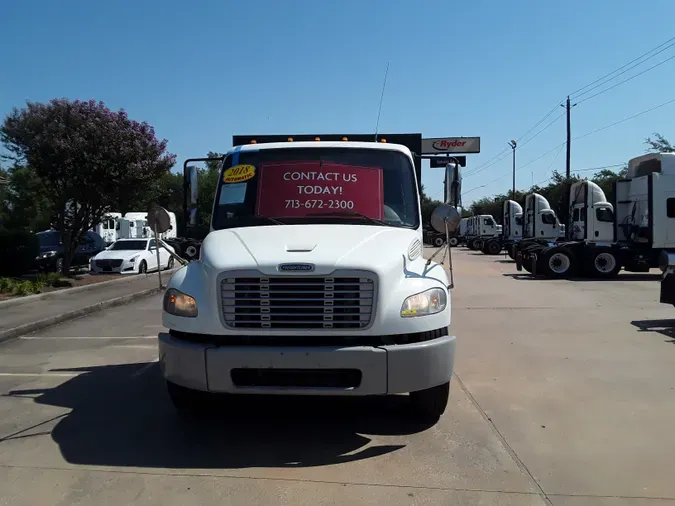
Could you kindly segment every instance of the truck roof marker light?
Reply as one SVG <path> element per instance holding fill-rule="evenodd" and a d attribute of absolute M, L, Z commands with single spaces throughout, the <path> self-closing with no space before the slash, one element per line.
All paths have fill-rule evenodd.
<path fill-rule="evenodd" d="M 250 144 L 256 144 L 257 142 L 256 140 L 252 140 L 251 139 Z"/>
<path fill-rule="evenodd" d="M 386 143 L 387 141 L 387 140 L 383 138 L 379 141 L 382 143 Z"/>
<path fill-rule="evenodd" d="M 315 137 L 314 141 L 315 140 L 316 141 L 320 141 L 320 137 Z"/>
<path fill-rule="evenodd" d="M 345 137 L 342 137 L 342 141 L 348 141 L 348 139 L 345 135 Z"/>
<path fill-rule="evenodd" d="M 287 141 L 289 142 L 293 142 L 293 138 L 292 137 L 288 137 Z"/>

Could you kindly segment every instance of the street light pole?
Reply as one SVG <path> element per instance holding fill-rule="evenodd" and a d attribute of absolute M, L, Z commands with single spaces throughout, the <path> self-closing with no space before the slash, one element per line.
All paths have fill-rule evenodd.
<path fill-rule="evenodd" d="M 512 199 L 515 200 L 516 188 L 516 150 L 517 144 L 515 140 L 511 140 L 508 144 L 512 149 L 513 160 L 512 177 Z"/>

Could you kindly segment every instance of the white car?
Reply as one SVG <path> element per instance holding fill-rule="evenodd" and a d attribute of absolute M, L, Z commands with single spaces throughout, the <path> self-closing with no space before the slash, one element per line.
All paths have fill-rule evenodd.
<path fill-rule="evenodd" d="M 139 274 L 158 270 L 156 243 L 155 239 L 120 239 L 91 259 L 91 272 L 96 273 L 104 273 Z M 171 269 L 174 264 L 174 259 L 164 247 L 159 247 L 159 262 L 162 269 Z M 174 250 L 169 246 L 172 252 Z"/>

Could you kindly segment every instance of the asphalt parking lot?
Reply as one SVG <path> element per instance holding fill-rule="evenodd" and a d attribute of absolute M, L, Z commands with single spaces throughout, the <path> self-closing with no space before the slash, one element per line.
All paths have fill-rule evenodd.
<path fill-rule="evenodd" d="M 326 400 L 321 399 L 255 398 L 227 402 L 215 418 L 199 425 L 178 420 L 166 395 L 156 362 L 155 334 L 160 330 L 160 295 L 77 320 L 0 345 L 0 505 L 181 505 L 238 504 L 341 505 L 386 503 L 392 506 L 414 504 L 604 506 L 675 505 L 675 486 L 670 467 L 675 448 L 671 427 L 675 418 L 675 351 L 673 335 L 675 308 L 658 303 L 658 275 L 623 275 L 614 281 L 547 281 L 516 274 L 515 265 L 505 259 L 456 249 L 452 332 L 458 336 L 458 352 L 450 404 L 442 420 L 432 428 L 415 426 L 404 417 L 405 398 Z"/>

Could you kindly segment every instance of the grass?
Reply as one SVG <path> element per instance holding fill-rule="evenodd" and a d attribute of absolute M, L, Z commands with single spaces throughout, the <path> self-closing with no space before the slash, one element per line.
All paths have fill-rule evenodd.
<path fill-rule="evenodd" d="M 71 286 L 69 282 L 63 279 L 59 273 L 39 273 L 34 280 L 27 280 L 4 277 L 0 277 L 0 293 L 18 296 L 22 296 L 40 293 L 47 287 L 60 288 L 60 287 Z"/>

